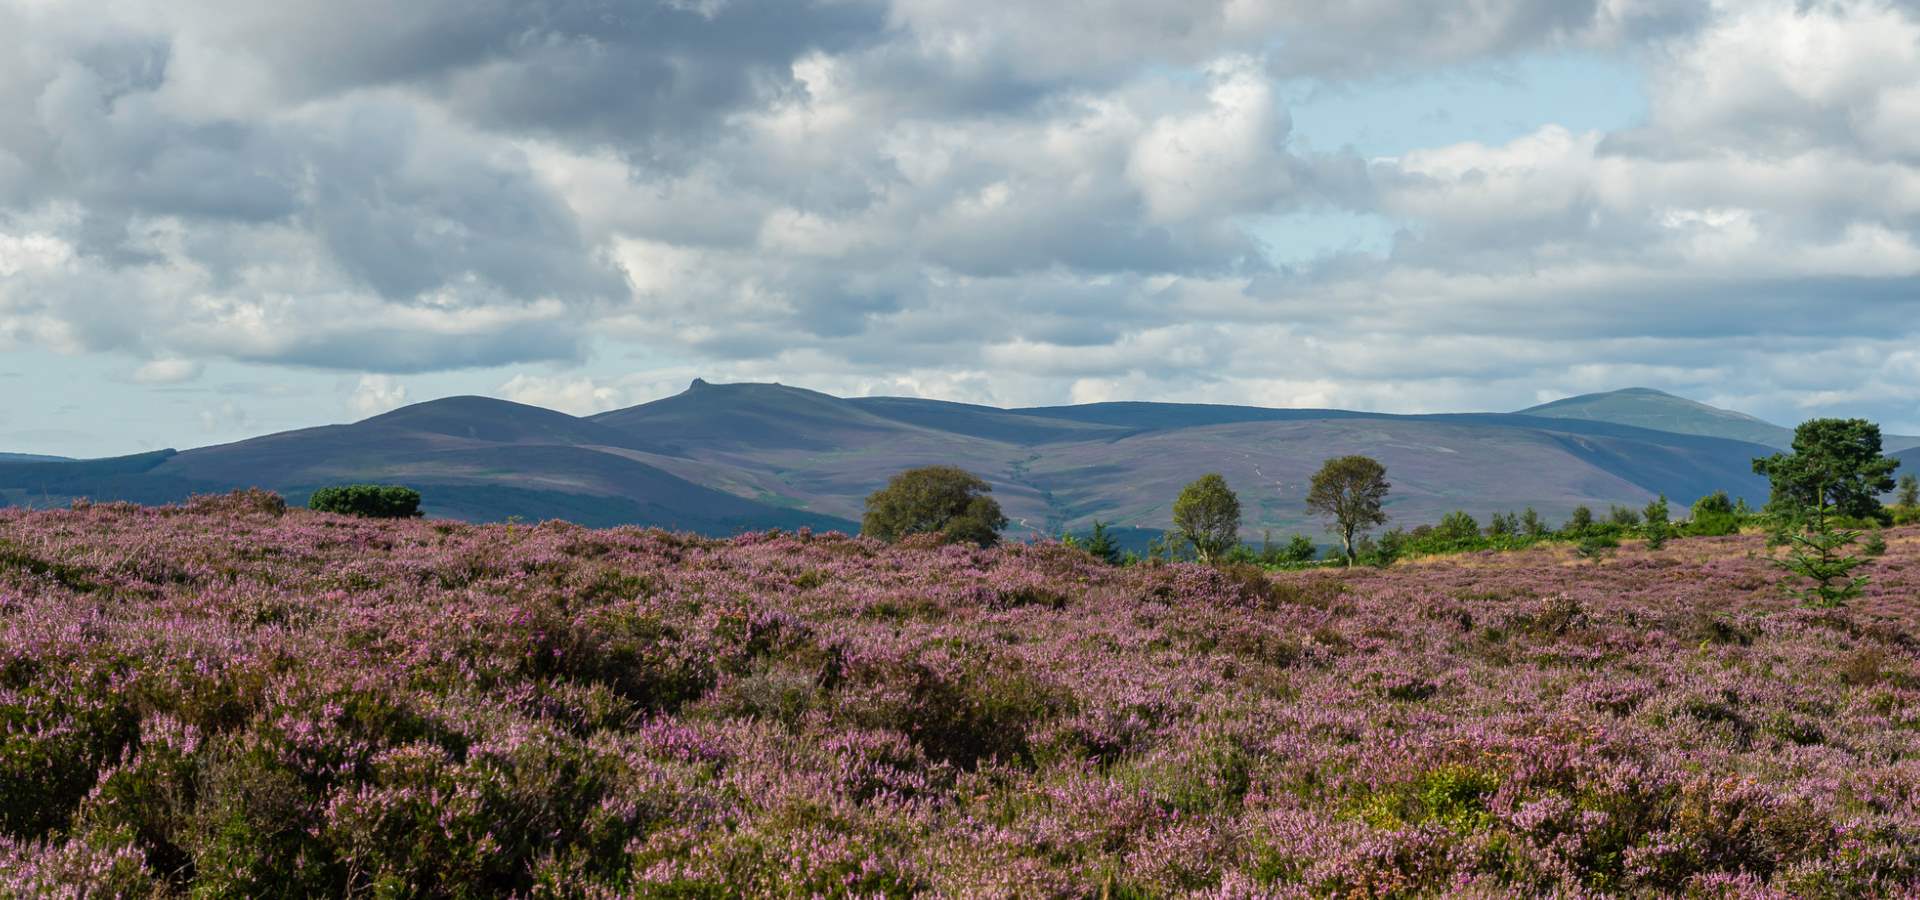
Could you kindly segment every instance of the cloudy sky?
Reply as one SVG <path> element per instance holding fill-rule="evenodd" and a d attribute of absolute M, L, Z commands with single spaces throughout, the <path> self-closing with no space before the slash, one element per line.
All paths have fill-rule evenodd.
<path fill-rule="evenodd" d="M 1801 0 L 1095 0 L 1041 3 L 966 0 L 0 0 L 0 450 L 96 455 L 206 444 L 284 428 L 355 419 L 408 402 L 473 392 L 588 413 L 675 393 L 689 380 L 774 380 L 840 393 L 914 395 L 1013 405 L 1118 399 L 1167 399 L 1421 411 L 1509 409 L 1576 392 L 1654 386 L 1790 423 L 1814 414 L 1868 414 L 1895 431 L 1920 431 L 1920 3 Z"/>

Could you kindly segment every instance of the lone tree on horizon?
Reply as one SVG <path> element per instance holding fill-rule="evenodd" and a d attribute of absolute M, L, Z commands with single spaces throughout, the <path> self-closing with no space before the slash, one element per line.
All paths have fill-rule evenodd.
<path fill-rule="evenodd" d="M 1392 485 L 1385 479 L 1386 469 L 1381 463 L 1367 456 L 1351 455 L 1328 460 L 1313 477 L 1306 501 L 1309 511 L 1331 520 L 1329 530 L 1341 535 L 1346 560 L 1351 565 L 1355 560 L 1355 540 L 1357 535 L 1388 520 L 1381 506 Z"/>
<path fill-rule="evenodd" d="M 1866 519 L 1879 518 L 1883 509 L 1878 496 L 1895 489 L 1893 474 L 1900 461 L 1882 455 L 1882 436 L 1878 425 L 1865 419 L 1808 419 L 1795 429 L 1791 453 L 1753 459 L 1753 472 L 1768 477 L 1771 484 L 1770 511 L 1798 516 L 1816 511 L 1829 512 L 1851 518 Z"/>
<path fill-rule="evenodd" d="M 988 495 L 993 490 L 986 481 L 960 468 L 949 466 L 927 466 L 904 471 L 891 478 L 886 486 L 868 495 L 861 533 L 890 543 L 912 534 L 939 533 L 952 542 L 970 542 L 986 548 L 999 543 L 999 532 L 1009 524 L 997 501 Z"/>
<path fill-rule="evenodd" d="M 1803 589 L 1786 584 L 1787 590 L 1811 607 L 1835 608 L 1860 595 L 1869 578 L 1853 573 L 1867 561 L 1850 553 L 1862 533 L 1836 525 L 1836 519 L 1879 519 L 1884 513 L 1878 496 L 1895 488 L 1893 473 L 1900 462 L 1881 454 L 1882 444 L 1879 426 L 1865 419 L 1811 419 L 1796 428 L 1791 454 L 1778 454 L 1753 460 L 1754 471 L 1770 478 L 1772 490 L 1769 508 L 1797 529 L 1786 536 L 1792 547 L 1786 557 L 1772 561 L 1775 566 L 1812 583 Z"/>
<path fill-rule="evenodd" d="M 1201 562 L 1210 564 L 1237 545 L 1241 516 L 1240 502 L 1220 474 L 1210 473 L 1184 487 L 1173 506 L 1173 519 L 1177 531 L 1192 546 Z"/>

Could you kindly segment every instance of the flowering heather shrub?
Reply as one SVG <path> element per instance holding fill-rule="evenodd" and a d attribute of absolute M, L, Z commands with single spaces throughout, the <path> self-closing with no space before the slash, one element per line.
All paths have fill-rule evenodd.
<path fill-rule="evenodd" d="M 648 530 L 361 520 L 226 500 L 156 510 L 121 504 L 0 514 L 0 897 L 225 896 L 1270 896 L 1540 895 L 1911 896 L 1920 885 L 1920 529 L 1892 530 L 1863 595 L 1841 610 L 1802 609 L 1777 589 L 1758 537 L 1686 538 L 1583 562 L 1566 546 L 1353 569 L 1275 574 L 1179 564 L 1112 568 L 1060 544 L 995 548 L 767 532 L 720 542 Z"/>
<path fill-rule="evenodd" d="M 287 505 L 283 497 L 274 492 L 256 488 L 231 491 L 227 494 L 193 495 L 185 504 L 189 511 L 207 514 L 225 514 L 242 515 L 250 513 L 277 517 L 285 513 Z"/>

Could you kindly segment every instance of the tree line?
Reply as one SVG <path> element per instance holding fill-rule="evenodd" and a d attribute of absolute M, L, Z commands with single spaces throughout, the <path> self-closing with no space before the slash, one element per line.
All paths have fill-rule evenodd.
<path fill-rule="evenodd" d="M 1572 542 L 1579 556 L 1599 560 L 1631 537 L 1656 550 L 1674 537 L 1731 535 L 1753 527 L 1765 528 L 1769 548 L 1785 548 L 1772 562 L 1792 577 L 1785 586 L 1811 606 L 1837 606 L 1860 594 L 1868 580 L 1858 572 L 1868 559 L 1886 550 L 1878 528 L 1920 521 L 1920 480 L 1910 473 L 1894 479 L 1899 462 L 1884 455 L 1880 427 L 1864 419 L 1813 419 L 1796 428 L 1790 451 L 1752 460 L 1753 471 L 1770 479 L 1770 501 L 1759 511 L 1719 490 L 1695 500 L 1685 521 L 1674 522 L 1667 497 L 1662 494 L 1639 509 L 1614 505 L 1601 516 L 1587 506 L 1576 507 L 1564 525 L 1552 529 L 1534 509 L 1494 514 L 1484 526 L 1464 509 L 1447 513 L 1438 523 L 1371 534 L 1389 520 L 1384 506 L 1392 488 L 1384 464 L 1361 454 L 1328 459 L 1312 477 L 1304 503 L 1339 542 L 1322 562 L 1314 541 L 1298 533 L 1278 545 L 1266 534 L 1257 548 L 1241 540 L 1243 517 L 1239 499 L 1220 473 L 1207 473 L 1184 487 L 1172 504 L 1172 528 L 1151 544 L 1145 557 L 1123 551 L 1106 523 L 1096 521 L 1087 536 L 1066 535 L 1064 541 L 1114 565 L 1187 558 L 1206 564 L 1254 564 L 1278 568 L 1334 563 L 1388 565 L 1402 558 L 1472 551 L 1518 549 L 1549 541 Z M 866 498 L 861 533 L 889 542 L 920 534 L 983 547 L 995 546 L 1010 523 L 985 480 L 957 466 L 935 465 L 902 471 Z M 315 490 L 308 504 L 315 510 L 366 517 L 403 518 L 420 516 L 421 494 L 409 488 L 390 485 L 342 485 Z M 1891 491 L 1892 506 L 1881 502 Z"/>
<path fill-rule="evenodd" d="M 1790 451 L 1753 460 L 1753 471 L 1770 479 L 1767 507 L 1757 510 L 1719 490 L 1693 501 L 1684 520 L 1676 521 L 1665 494 L 1638 508 L 1614 505 L 1600 515 L 1583 504 L 1558 528 L 1551 527 L 1534 509 L 1494 514 L 1484 526 L 1465 510 L 1448 513 L 1436 524 L 1371 533 L 1387 522 L 1386 501 L 1392 488 L 1384 464 L 1364 455 L 1329 458 L 1313 476 L 1304 500 L 1307 512 L 1322 520 L 1338 542 L 1325 563 L 1387 565 L 1406 557 L 1470 551 L 1518 549 L 1548 541 L 1572 542 L 1581 557 L 1600 559 L 1631 537 L 1656 550 L 1675 537 L 1732 535 L 1754 527 L 1766 529 L 1769 547 L 1787 548 L 1774 563 L 1793 577 L 1786 585 L 1809 604 L 1831 606 L 1857 595 L 1867 582 L 1856 570 L 1886 547 L 1877 528 L 1920 521 L 1920 481 L 1913 474 L 1892 478 L 1899 461 L 1883 455 L 1879 426 L 1863 419 L 1814 419 L 1797 427 Z M 1184 487 L 1172 504 L 1171 528 L 1150 546 L 1145 557 L 1122 551 L 1108 524 L 1096 520 L 1087 535 L 1065 535 L 1064 541 L 1112 564 L 1187 558 L 1206 564 L 1254 564 L 1287 567 L 1324 564 L 1312 539 L 1296 534 L 1278 545 L 1266 534 L 1258 548 L 1241 541 L 1243 517 L 1239 498 L 1219 473 L 1207 473 Z M 861 533 L 889 541 L 920 533 L 989 548 L 1009 523 L 985 480 L 955 466 L 930 466 L 903 471 L 868 497 Z M 1890 491 L 1895 497 L 1891 508 L 1880 501 Z"/>

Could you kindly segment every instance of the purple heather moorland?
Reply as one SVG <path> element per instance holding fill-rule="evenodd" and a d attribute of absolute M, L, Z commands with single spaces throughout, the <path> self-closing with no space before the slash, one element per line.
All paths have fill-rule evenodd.
<path fill-rule="evenodd" d="M 1564 548 L 1451 557 L 1388 568 L 1270 574 L 1181 564 L 1110 569 L 1059 543 L 977 549 L 798 532 L 709 540 L 650 530 L 352 520 L 235 496 L 164 509 L 116 504 L 0 515 L 0 896 L 812 896 L 1197 897 L 1479 895 L 1911 896 L 1920 889 L 1920 529 L 1892 530 L 1867 595 L 1841 610 L 1805 610 L 1781 594 L 1759 537 L 1691 538 L 1588 562 Z"/>

